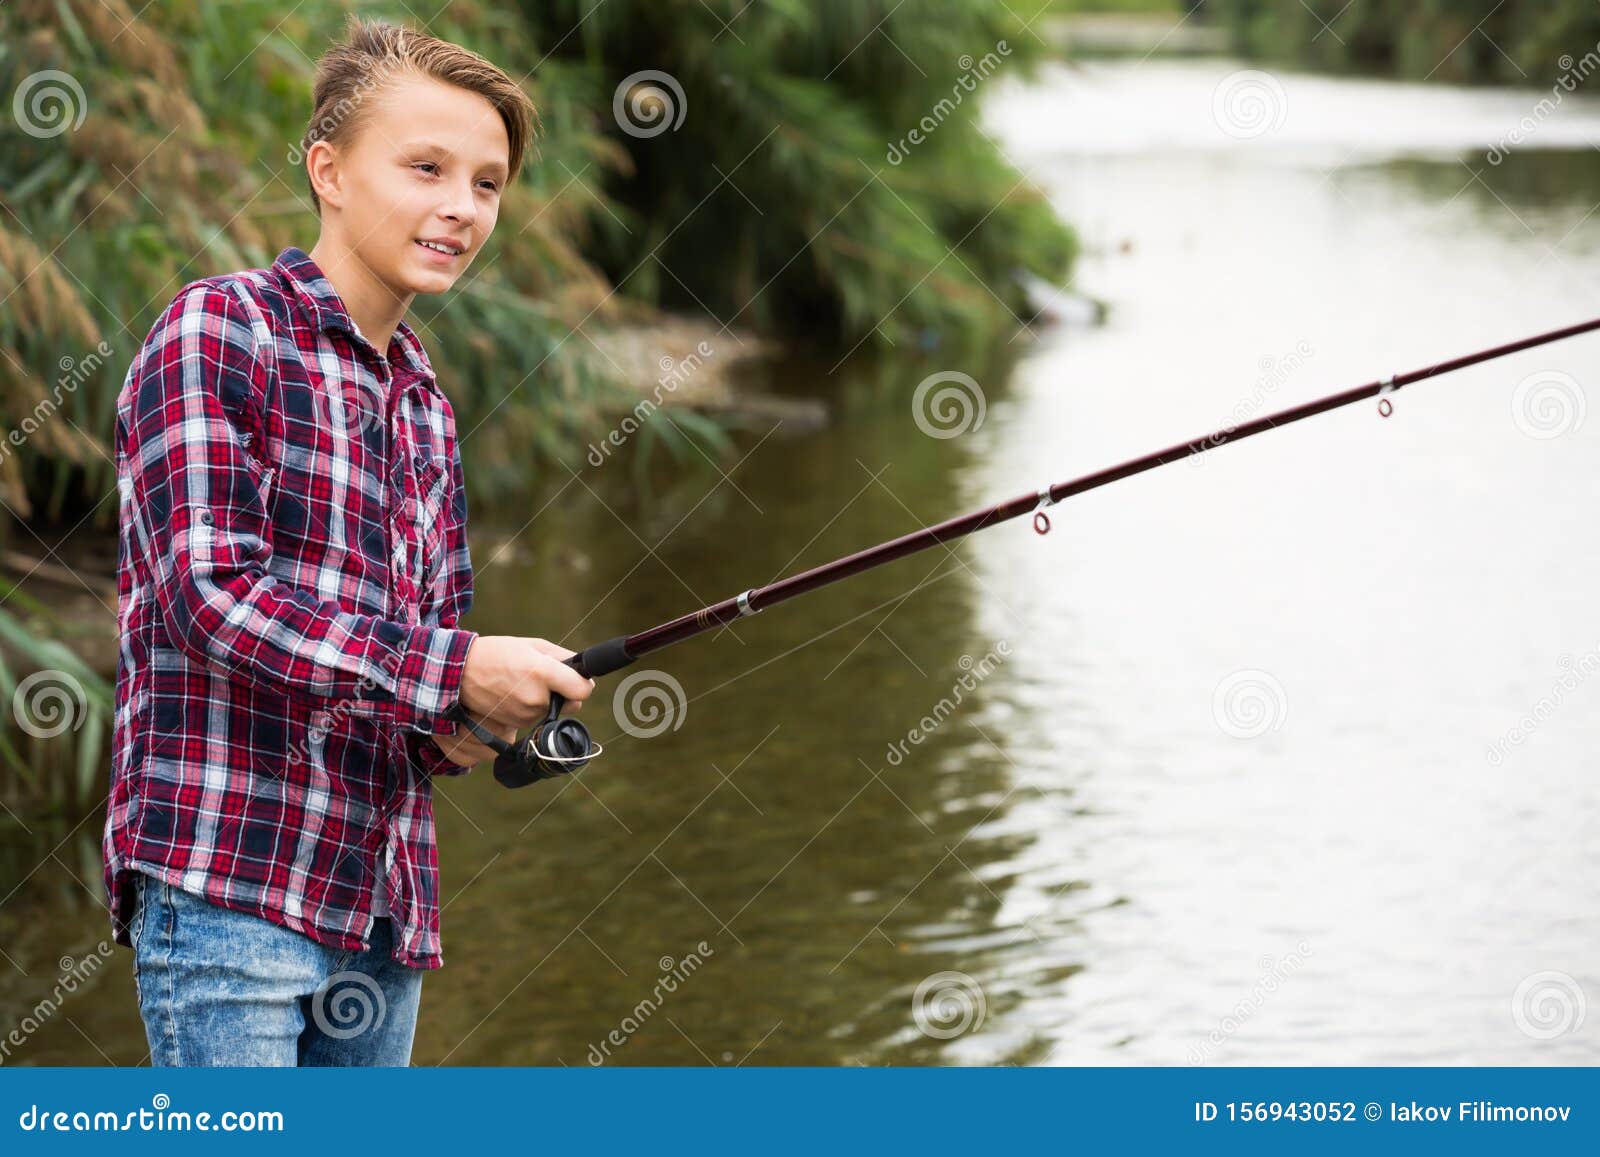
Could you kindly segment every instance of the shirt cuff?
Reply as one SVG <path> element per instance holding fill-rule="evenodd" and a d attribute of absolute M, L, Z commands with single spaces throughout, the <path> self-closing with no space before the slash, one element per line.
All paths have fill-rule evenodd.
<path fill-rule="evenodd" d="M 458 764 L 448 758 L 439 746 L 430 736 L 416 733 L 405 736 L 406 747 L 414 764 L 429 776 L 460 775 L 471 771 L 472 767 Z M 445 733 L 450 728 L 446 724 Z"/>
<path fill-rule="evenodd" d="M 467 653 L 477 637 L 477 632 L 456 629 L 417 627 L 410 631 L 395 686 L 395 724 L 402 729 L 427 733 L 453 731 L 453 723 L 443 717 L 458 701 Z"/>

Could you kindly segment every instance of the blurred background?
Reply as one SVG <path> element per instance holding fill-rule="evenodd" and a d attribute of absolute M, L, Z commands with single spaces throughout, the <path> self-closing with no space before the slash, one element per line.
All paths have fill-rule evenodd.
<path fill-rule="evenodd" d="M 478 632 L 538 634 L 575 648 L 633 631 L 912 529 L 1338 389 L 1594 315 L 1600 307 L 1600 10 L 1581 0 L 1220 0 L 948 0 L 199 3 L 10 0 L 0 8 L 0 1027 L 4 1064 L 147 1064 L 126 949 L 110 950 L 100 864 L 116 610 L 111 411 L 124 373 L 155 318 L 182 286 L 316 241 L 299 155 L 314 59 L 352 11 L 411 24 L 483 52 L 522 80 L 541 113 L 539 147 L 464 283 L 411 312 L 457 412 L 472 510 Z M 1600 423 L 1586 414 L 1600 349 L 1591 335 L 1405 389 L 1387 420 L 1362 404 L 1066 502 L 1043 538 L 1021 520 L 881 569 L 661 653 L 602 684 L 585 720 L 609 750 L 577 778 L 506 795 L 485 768 L 437 787 L 446 966 L 424 984 L 416 1064 L 1574 1064 L 1600 1060 L 1599 840 L 1600 616 L 1594 605 Z"/>

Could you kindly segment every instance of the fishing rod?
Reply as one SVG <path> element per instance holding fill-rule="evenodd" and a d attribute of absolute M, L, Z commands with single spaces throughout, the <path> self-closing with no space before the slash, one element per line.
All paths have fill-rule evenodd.
<path fill-rule="evenodd" d="M 1031 513 L 1035 531 L 1043 536 L 1051 529 L 1047 508 L 1067 498 L 1242 439 L 1376 396 L 1379 414 L 1386 419 L 1394 410 L 1388 395 L 1408 385 L 1600 328 L 1600 317 L 1371 382 L 1292 407 L 1063 482 L 904 535 L 723 600 L 634 634 L 619 636 L 585 648 L 563 661 L 592 679 L 619 670 L 646 655 L 793 598 L 882 565 Z M 493 775 L 504 787 L 513 788 L 575 772 L 601 752 L 582 723 L 571 717 L 561 717 L 564 697 L 551 690 L 547 716 L 524 739 L 511 744 L 469 717 L 458 704 L 450 716 L 498 754 Z"/>

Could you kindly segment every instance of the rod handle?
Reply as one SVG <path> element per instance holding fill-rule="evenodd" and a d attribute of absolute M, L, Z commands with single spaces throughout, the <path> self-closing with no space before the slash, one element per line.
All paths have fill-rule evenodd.
<path fill-rule="evenodd" d="M 635 658 L 626 651 L 626 636 L 619 636 L 585 648 L 564 661 L 583 675 L 589 678 L 596 678 L 610 673 L 632 663 Z"/>

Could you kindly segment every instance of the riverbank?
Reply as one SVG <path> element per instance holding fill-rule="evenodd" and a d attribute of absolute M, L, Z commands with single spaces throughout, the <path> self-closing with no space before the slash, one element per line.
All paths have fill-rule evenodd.
<path fill-rule="evenodd" d="M 1203 55 L 1224 53 L 1230 44 L 1226 30 L 1192 13 L 1172 11 L 1120 11 L 1116 12 L 1080 12 L 1049 17 L 1040 22 L 1042 32 L 1060 55 L 1070 58 L 1104 58 Z"/>

